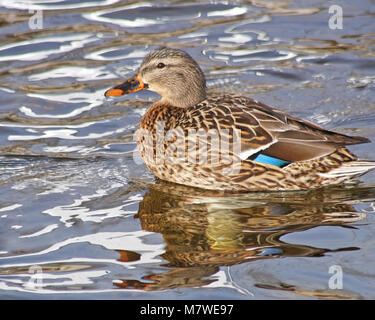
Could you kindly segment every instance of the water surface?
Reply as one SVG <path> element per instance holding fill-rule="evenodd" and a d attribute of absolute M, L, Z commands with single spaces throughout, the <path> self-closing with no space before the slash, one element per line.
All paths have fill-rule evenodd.
<path fill-rule="evenodd" d="M 206 74 L 210 94 L 233 92 L 249 96 L 280 109 L 342 133 L 366 136 L 375 142 L 375 64 L 374 1 L 340 1 L 344 14 L 343 29 L 329 29 L 329 7 L 334 1 L 123 1 L 119 0 L 67 1 L 2 1 L 0 5 L 0 217 L 0 299 L 375 299 L 375 259 L 375 172 L 363 176 L 355 188 L 338 187 L 307 192 L 258 193 L 230 195 L 188 188 L 159 181 L 138 161 L 133 135 L 144 112 L 157 95 L 146 91 L 110 101 L 104 100 L 103 91 L 133 74 L 146 54 L 155 48 L 164 45 L 184 49 L 197 60 Z M 349 148 L 362 158 L 375 159 L 374 142 Z M 330 288 L 331 272 L 338 266 L 343 272 L 343 288 Z M 41 29 L 31 29 L 29 22 L 35 11 L 42 11 L 43 25 Z"/>

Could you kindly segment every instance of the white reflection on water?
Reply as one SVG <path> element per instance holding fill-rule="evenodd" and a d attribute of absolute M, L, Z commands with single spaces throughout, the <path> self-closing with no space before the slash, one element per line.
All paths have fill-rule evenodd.
<path fill-rule="evenodd" d="M 272 19 L 267 15 L 263 15 L 261 16 L 256 18 L 256 20 L 250 18 L 235 24 L 226 28 L 225 33 L 241 34 L 246 33 L 251 33 L 256 35 L 256 39 L 260 41 L 270 41 L 270 38 L 265 31 L 257 29 L 254 29 L 254 23 L 263 23 L 268 22 Z"/>
<path fill-rule="evenodd" d="M 120 19 L 122 20 L 117 19 L 102 17 L 105 15 L 113 13 L 119 11 L 123 11 L 137 8 L 141 7 L 145 8 L 146 7 L 152 7 L 152 4 L 144 2 L 126 6 L 127 7 L 117 8 L 112 10 L 108 10 L 96 11 L 85 14 L 83 14 L 83 17 L 89 20 L 99 21 L 100 22 L 113 23 L 123 27 L 143 27 L 160 23 L 163 23 L 163 21 L 157 22 L 156 19 L 138 18 L 137 16 L 134 20 L 126 19 Z"/>
<path fill-rule="evenodd" d="M 1 90 L 8 93 L 12 93 L 12 94 L 16 92 L 14 89 L 4 88 L 6 87 L 0 87 L 0 91 Z"/>
<path fill-rule="evenodd" d="M 73 108 L 73 110 L 67 113 L 59 114 L 38 114 L 34 112 L 31 108 L 24 106 L 19 107 L 19 111 L 30 117 L 41 118 L 57 118 L 61 119 L 74 117 L 79 115 L 86 111 L 88 111 L 103 104 L 104 99 L 104 95 L 105 89 L 94 92 L 68 92 L 60 93 L 44 94 L 28 93 L 27 96 L 40 99 L 54 101 L 61 103 L 72 104 L 80 104 L 82 103 L 86 104 L 82 107 Z"/>
<path fill-rule="evenodd" d="M 293 52 L 285 50 L 278 50 L 256 49 L 248 49 L 246 50 L 220 51 L 215 52 L 213 55 L 209 56 L 215 60 L 219 60 L 230 61 L 234 63 L 253 61 L 259 60 L 260 61 L 277 61 L 288 60 L 292 59 L 298 55 Z M 265 56 L 264 54 L 268 55 L 266 54 L 270 53 L 274 56 Z"/>
<path fill-rule="evenodd" d="M 218 40 L 224 42 L 232 42 L 238 44 L 243 44 L 251 41 L 252 39 L 252 37 L 248 35 L 244 34 L 237 33 L 237 34 L 230 35 L 232 36 L 219 37 Z"/>
<path fill-rule="evenodd" d="M 375 77 L 374 75 L 368 76 L 355 75 L 355 76 L 350 77 L 347 81 L 348 84 L 353 87 L 358 88 L 363 88 L 370 85 L 375 86 Z"/>
<path fill-rule="evenodd" d="M 111 259 L 104 259 L 80 258 L 64 260 L 65 263 L 74 261 L 79 262 L 114 263 L 119 264 L 125 268 L 134 269 L 136 265 L 146 263 L 153 263 L 162 261 L 159 256 L 163 254 L 165 250 L 165 243 L 155 244 L 148 243 L 147 237 L 152 235 L 154 233 L 142 230 L 138 231 L 128 232 L 101 232 L 70 238 L 54 244 L 46 249 L 34 253 L 22 254 L 10 257 L 0 257 L 0 260 L 7 259 L 5 260 L 13 259 L 18 260 L 21 258 L 45 255 L 54 251 L 57 251 L 66 246 L 78 243 L 89 243 L 92 245 L 99 245 L 111 251 L 122 250 L 131 250 L 140 254 L 140 259 L 135 261 L 124 262 Z M 19 263 L 17 264 L 3 264 L 1 268 L 29 265 L 27 264 Z M 48 265 L 62 261 L 54 261 L 48 260 Z"/>
<path fill-rule="evenodd" d="M 100 50 L 94 51 L 86 55 L 85 54 L 85 59 L 88 59 L 102 61 L 111 61 L 115 60 L 134 59 L 138 59 L 136 58 L 142 59 L 147 55 L 148 51 L 144 49 L 137 49 L 133 47 L 110 47 L 112 48 L 108 48 Z M 117 51 L 121 52 L 125 49 L 128 49 L 126 53 L 122 54 L 114 55 L 112 53 Z M 105 54 L 109 54 L 108 58 L 107 56 L 106 58 Z M 134 63 L 133 60 L 132 63 Z"/>
<path fill-rule="evenodd" d="M 247 8 L 243 7 L 235 7 L 230 9 L 224 10 L 220 10 L 208 12 L 207 15 L 209 17 L 224 16 L 228 17 L 233 16 L 244 14 L 247 12 Z"/>
<path fill-rule="evenodd" d="M 33 140 L 42 139 L 56 138 L 70 140 L 93 139 L 97 139 L 113 135 L 114 134 L 118 134 L 126 131 L 127 128 L 121 128 L 114 130 L 101 133 L 90 133 L 85 136 L 82 135 L 78 136 L 74 135 L 80 132 L 79 131 L 70 129 L 46 130 L 40 135 L 9 135 L 8 138 L 9 141 L 29 141 Z"/>
<path fill-rule="evenodd" d="M 14 123 L 0 123 L 0 127 L 7 127 L 32 128 L 36 128 L 34 129 L 43 128 L 60 128 L 62 127 L 72 129 L 86 128 L 94 124 L 96 124 L 99 122 L 84 122 L 86 123 L 74 124 L 67 124 L 63 126 L 59 125 L 36 125 L 32 124 Z M 34 133 L 39 132 L 35 130 L 31 130 L 28 132 L 32 132 Z M 107 120 L 101 120 L 103 123 L 109 121 Z"/>
<path fill-rule="evenodd" d="M 303 63 L 306 62 L 311 62 L 308 60 L 321 60 L 329 56 L 329 54 L 310 54 L 308 55 L 300 56 L 296 58 L 296 61 L 299 62 Z"/>
<path fill-rule="evenodd" d="M 131 210 L 127 210 L 127 207 L 137 204 L 142 200 L 142 196 L 140 194 L 129 197 L 129 199 L 125 200 L 120 206 L 109 208 L 92 210 L 84 205 L 84 203 L 94 199 L 102 197 L 108 194 L 108 190 L 98 189 L 95 194 L 82 196 L 78 199 L 75 199 L 73 203 L 68 205 L 61 205 L 48 209 L 43 212 L 52 216 L 60 217 L 60 221 L 66 225 L 66 227 L 70 227 L 74 224 L 74 220 L 79 219 L 83 221 L 97 222 L 98 223 L 104 221 L 105 219 L 119 217 L 126 217 L 134 214 L 138 211 Z M 118 183 L 114 183 L 110 189 L 123 186 L 123 184 Z M 122 177 L 126 176 L 124 171 Z"/>
<path fill-rule="evenodd" d="M 175 6 L 157 6 L 159 13 L 149 16 L 153 16 L 152 18 L 148 17 L 156 5 L 146 2 L 141 2 L 136 4 L 128 5 L 124 7 L 108 10 L 104 10 L 83 14 L 83 18 L 100 22 L 111 23 L 126 28 L 141 28 L 157 25 L 171 24 L 177 22 L 186 21 L 190 22 L 195 19 L 202 18 L 230 17 L 245 14 L 248 10 L 248 8 L 243 6 L 242 7 L 225 4 L 212 5 L 208 4 L 191 4 Z M 135 13 L 129 10 L 138 9 L 143 9 Z M 221 10 L 216 7 L 217 6 L 225 8 Z M 210 11 L 211 8 L 216 8 L 216 10 Z M 121 14 L 120 19 L 118 16 Z"/>
<path fill-rule="evenodd" d="M 26 235 L 22 235 L 18 238 L 26 238 L 37 237 L 39 236 L 50 232 L 59 227 L 58 226 L 57 224 L 51 224 L 53 225 L 49 225 L 38 231 L 34 233 Z"/>
<path fill-rule="evenodd" d="M 40 38 L 18 42 L 13 42 L 13 43 L 0 46 L 0 61 L 11 61 L 15 60 L 32 61 L 44 59 L 53 54 L 67 52 L 77 48 L 81 48 L 89 43 L 97 40 L 97 38 L 93 38 L 93 34 L 69 34 L 71 35 L 52 36 L 48 36 Z M 45 49 L 45 45 L 39 46 L 42 44 L 48 44 L 50 47 L 55 46 L 56 48 Z M 12 51 L 7 54 L 6 51 L 10 51 Z M 19 53 L 20 51 L 24 51 L 23 53 Z"/>
<path fill-rule="evenodd" d="M 152 264 L 161 262 L 160 256 L 165 250 L 163 243 L 157 244 L 151 244 L 147 241 L 147 237 L 154 234 L 145 230 L 130 232 L 101 232 L 72 238 L 56 243 L 44 250 L 28 254 L 19 255 L 12 257 L 0 257 L 0 260 L 7 259 L 13 259 L 18 260 L 35 256 L 42 256 L 57 251 L 66 246 L 79 243 L 87 243 L 105 248 L 111 251 L 130 249 L 140 254 L 140 259 L 136 261 L 130 261 L 125 263 L 114 259 L 92 258 L 84 258 L 84 257 L 60 260 L 48 260 L 47 266 L 54 265 L 58 265 L 61 273 L 53 272 L 48 272 L 48 267 L 43 270 L 44 263 L 37 262 L 43 272 L 43 279 L 49 281 L 44 281 L 38 289 L 32 291 L 39 294 L 52 293 L 81 292 L 80 285 L 94 283 L 93 278 L 100 279 L 111 271 L 105 270 L 70 270 L 64 271 L 64 265 L 80 264 L 84 267 L 90 267 L 94 265 L 104 265 L 108 267 L 113 264 L 117 264 L 126 269 L 135 269 L 139 265 Z M 27 291 L 31 290 L 26 285 L 31 275 L 28 273 L 18 273 L 8 277 L 4 275 L 0 277 L 0 289 L 5 290 Z M 7 263 L 1 265 L 0 269 L 11 269 L 24 267 L 28 268 L 30 263 Z M 104 289 L 98 290 L 94 288 L 89 292 L 99 292 L 110 291 L 114 289 Z M 49 289 L 48 286 L 53 286 L 53 289 Z M 75 288 L 68 288 L 73 285 Z M 87 286 L 84 291 L 88 290 Z M 59 286 L 59 290 L 55 289 Z"/>
<path fill-rule="evenodd" d="M 56 69 L 50 70 L 43 72 L 34 74 L 28 77 L 28 81 L 36 81 L 47 80 L 53 78 L 58 78 L 71 77 L 78 81 L 82 81 L 99 80 L 115 78 L 117 76 L 113 73 L 108 71 L 104 66 L 95 68 L 93 67 L 88 68 L 72 66 L 67 66 L 65 67 L 61 67 Z"/>
<path fill-rule="evenodd" d="M 1 208 L 0 207 L 0 212 L 11 211 L 18 208 L 24 206 L 21 204 L 15 204 L 13 205 L 8 206 Z"/>
<path fill-rule="evenodd" d="M 57 0 L 15 0 L 11 1 L 7 0 L 0 0 L 0 6 L 2 6 L 10 9 L 27 10 L 57 10 L 62 9 L 60 10 L 83 8 L 89 7 L 104 6 L 114 4 L 121 0 L 108 0 L 88 1 L 84 2 L 80 1 L 76 1 L 76 3 L 71 1 Z"/>
<path fill-rule="evenodd" d="M 34 61 L 18 64 L 3 74 L 0 92 L 4 106 L 2 124 L 4 147 L 22 147 L 27 152 L 67 153 L 67 157 L 108 150 L 113 156 L 116 150 L 131 152 L 117 131 L 112 131 L 113 138 L 96 141 L 84 140 L 108 130 L 115 130 L 124 120 L 124 125 L 140 118 L 146 109 L 140 107 L 108 120 L 87 121 L 107 113 L 107 109 L 88 111 L 103 104 L 103 91 L 86 94 L 96 83 L 82 85 L 83 90 L 74 86 L 74 82 L 115 78 L 136 69 L 140 61 L 147 53 L 151 42 L 185 48 L 194 52 L 193 56 L 202 59 L 198 52 L 208 52 L 216 62 L 207 61 L 206 68 L 210 69 L 208 83 L 218 91 L 232 86 L 237 90 L 255 90 L 245 82 L 252 79 L 254 70 L 264 70 L 264 83 L 282 81 L 266 71 L 276 71 L 281 75 L 290 68 L 305 74 L 308 81 L 321 82 L 322 88 L 297 87 L 292 83 L 273 92 L 265 91 L 266 100 L 284 105 L 294 100 L 297 113 L 311 105 L 309 97 L 326 95 L 332 97 L 332 103 L 318 103 L 308 117 L 320 124 L 340 125 L 340 120 L 349 119 L 340 128 L 348 127 L 355 108 L 364 115 L 357 128 L 373 138 L 371 90 L 375 83 L 371 74 L 372 52 L 367 42 L 371 35 L 359 35 L 369 31 L 368 5 L 356 9 L 348 19 L 346 34 L 356 38 L 343 38 L 336 31 L 329 34 L 338 46 L 350 44 L 342 53 L 321 49 L 303 50 L 306 43 L 297 39 L 307 35 L 314 37 L 318 31 L 317 26 L 327 26 L 324 16 L 304 11 L 305 17 L 296 17 L 298 3 L 269 2 L 265 6 L 247 1 L 208 1 L 199 4 L 177 1 L 160 6 L 152 2 L 125 6 L 128 1 L 110 0 L 29 0 L 0 0 L 0 5 L 20 9 L 21 22 L 3 26 L 4 40 L 15 42 L 8 48 L 3 41 L 0 56 L 15 61 L 31 57 Z M 26 269 L 33 263 L 40 264 L 45 272 L 45 287 L 33 293 L 48 293 L 52 296 L 71 291 L 89 299 L 94 292 L 120 292 L 111 286 L 112 280 L 123 276 L 121 268 L 135 268 L 130 272 L 126 269 L 124 273 L 138 278 L 164 268 L 160 254 L 164 253 L 161 234 L 134 231 L 142 227 L 133 217 L 142 196 L 116 198 L 110 188 L 127 189 L 131 175 L 144 174 L 153 181 L 147 170 L 137 168 L 130 157 L 117 157 L 121 162 L 106 156 L 97 162 L 26 158 L 22 161 L 14 157 L 2 160 L 2 193 L 5 200 L 0 211 L 3 230 L 23 226 L 19 231 L 9 230 L 10 245 L 1 249 L 0 256 L 11 267 L 0 275 L 1 296 L 28 297 L 24 292 L 31 292 L 23 285 L 31 278 Z M 309 281 L 316 280 L 319 269 L 333 259 L 343 263 L 347 255 L 353 258 L 347 264 L 356 281 L 348 281 L 349 288 L 364 294 L 365 299 L 373 296 L 369 266 L 373 260 L 371 218 L 369 213 L 366 223 L 352 225 L 358 229 L 358 251 L 328 254 L 319 258 L 279 259 L 267 264 L 244 264 L 230 267 L 234 277 L 223 268 L 208 279 L 216 280 L 208 286 L 188 289 L 196 299 L 211 295 L 231 297 L 231 289 L 248 295 L 247 288 L 254 291 L 258 298 L 283 297 L 283 291 L 272 294 L 254 288 L 253 274 L 257 267 L 268 276 L 275 275 L 280 282 L 288 282 L 292 273 L 295 286 L 303 289 Z M 92 15 L 75 10 L 45 14 L 48 30 L 30 32 L 27 26 L 27 9 L 65 9 L 91 7 Z M 60 38 L 63 28 L 83 23 L 87 31 L 97 29 L 106 34 L 95 48 L 85 42 L 100 38 L 99 34 L 74 34 L 58 41 L 53 37 L 34 38 L 51 31 Z M 141 261 L 126 262 L 108 258 L 108 252 L 95 251 L 99 247 L 112 251 L 120 249 L 141 251 Z M 225 199 L 222 204 L 203 202 L 209 210 L 207 235 L 214 235 L 211 228 L 217 225 L 211 213 L 216 210 L 241 208 Z M 47 63 L 44 70 L 45 57 L 49 60 L 54 58 L 75 59 L 81 63 L 79 67 L 70 67 Z M 162 294 L 154 293 L 153 297 L 173 297 L 177 293 L 184 297 L 186 288 L 169 288 Z M 145 27 L 144 22 L 149 25 L 138 37 L 132 29 L 119 32 L 121 20 L 131 27 Z M 326 213 L 323 222 L 343 221 L 343 213 Z M 336 116 L 330 111 L 340 109 L 349 102 L 351 106 L 332 122 Z M 348 87 L 342 99 L 337 99 L 337 90 L 343 83 Z M 103 62 L 101 66 L 86 66 L 87 58 Z M 288 58 L 287 49 L 299 54 L 294 60 L 283 62 Z M 299 261 L 306 261 L 306 268 L 289 269 Z M 246 13 L 246 9 L 258 11 L 259 15 L 236 16 Z M 24 214 L 21 219 L 13 220 L 19 207 Z M 56 263 L 59 272 L 47 271 L 50 264 Z M 197 28 L 189 28 L 195 17 L 200 17 Z M 20 85 L 21 91 L 5 88 L 9 84 Z M 29 142 L 18 141 L 47 137 L 56 138 Z M 99 18 L 107 18 L 111 25 L 98 24 Z M 71 270 L 69 263 L 84 266 L 79 270 Z M 165 31 L 152 39 L 146 33 Z M 230 66 L 217 69 L 219 59 Z M 372 157 L 370 146 L 360 150 Z M 117 2 L 121 8 L 102 7 Z M 3 233 L 2 245 L 7 243 L 8 233 Z M 226 22 L 220 22 L 220 17 L 235 17 Z M 369 60 L 360 60 L 366 49 Z M 172 38 L 166 33 L 180 29 Z M 65 119 L 77 117 L 72 125 Z M 6 140 L 9 134 L 15 138 L 16 142 Z M 137 192 L 146 190 L 135 183 Z M 60 56 L 52 50 L 70 53 Z M 58 84 L 57 92 L 49 79 Z M 254 231 L 246 229 L 242 232 L 247 235 Z M 30 81 L 42 81 L 32 87 Z M 280 35 L 280 26 L 286 26 L 285 30 Z M 199 46 L 188 43 L 199 40 Z M 246 288 L 238 287 L 233 279 Z M 259 52 L 245 50 L 266 49 Z M 133 292 L 123 297 L 134 297 Z M 374 212 L 373 204 L 367 210 Z M 318 7 L 325 8 L 322 0 Z M 321 60 L 327 57 L 328 65 Z M 81 93 L 70 94 L 74 89 Z M 31 36 L 33 42 L 25 42 Z M 10 63 L 4 62 L 5 70 Z M 138 290 L 127 288 L 126 292 Z M 137 100 L 137 95 L 128 99 Z M 99 289 L 103 281 L 105 288 Z"/>
<path fill-rule="evenodd" d="M 221 270 L 211 276 L 212 278 L 216 280 L 205 286 L 207 288 L 228 288 L 233 289 L 238 292 L 242 294 L 250 296 L 254 296 L 255 295 L 248 290 L 247 289 L 240 286 L 233 280 L 230 270 L 231 266 L 227 266 L 226 270 Z"/>
<path fill-rule="evenodd" d="M 187 33 L 179 36 L 178 38 L 183 39 L 189 38 L 206 37 L 209 35 L 207 32 L 197 31 L 198 32 Z"/>
<path fill-rule="evenodd" d="M 88 152 L 88 148 L 89 150 L 91 152 L 99 149 L 101 148 L 89 148 L 87 146 L 83 145 L 77 145 L 73 146 L 48 146 L 44 148 L 44 151 L 48 153 L 73 153 L 77 152 L 83 154 L 89 153 Z"/>
<path fill-rule="evenodd" d="M 17 230 L 18 229 L 22 228 L 24 226 L 18 225 L 13 225 L 9 228 Z"/>

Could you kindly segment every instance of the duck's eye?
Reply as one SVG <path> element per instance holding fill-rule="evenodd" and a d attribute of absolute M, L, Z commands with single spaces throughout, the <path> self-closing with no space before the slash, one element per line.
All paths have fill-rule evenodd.
<path fill-rule="evenodd" d="M 157 66 L 157 68 L 161 69 L 165 67 L 165 64 L 161 62 L 161 64 L 160 62 Z"/>

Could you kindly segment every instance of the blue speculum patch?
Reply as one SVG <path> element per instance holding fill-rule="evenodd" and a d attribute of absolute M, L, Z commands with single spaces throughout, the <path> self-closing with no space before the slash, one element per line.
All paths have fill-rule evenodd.
<path fill-rule="evenodd" d="M 283 167 L 289 164 L 290 164 L 290 162 L 273 157 L 261 154 L 256 155 L 258 156 L 252 160 L 256 162 L 263 163 L 273 165 L 279 167 Z"/>

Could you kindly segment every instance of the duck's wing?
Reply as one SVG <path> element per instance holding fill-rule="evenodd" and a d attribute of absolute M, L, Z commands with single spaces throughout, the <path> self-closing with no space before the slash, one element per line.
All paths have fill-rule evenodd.
<path fill-rule="evenodd" d="M 348 145 L 370 142 L 367 138 L 355 136 L 349 136 L 331 131 L 325 129 L 308 121 L 302 120 L 275 109 L 249 98 L 229 95 L 205 100 L 196 110 L 192 116 L 197 116 L 200 121 L 200 125 L 206 129 L 214 128 L 221 134 L 229 131 L 235 129 L 240 132 L 241 150 L 237 155 L 242 159 L 251 159 L 260 154 L 266 156 L 291 162 L 315 159 L 322 156 L 330 154 L 340 147 Z M 234 142 L 234 138 L 230 137 Z"/>

